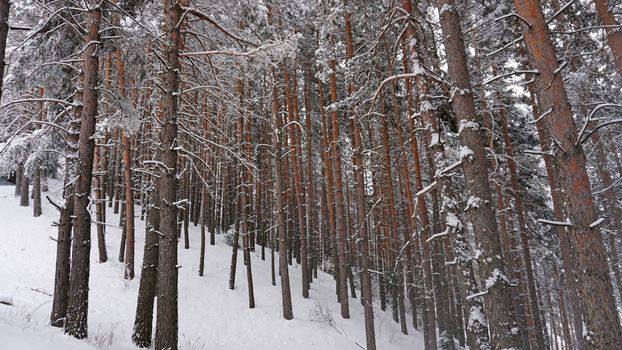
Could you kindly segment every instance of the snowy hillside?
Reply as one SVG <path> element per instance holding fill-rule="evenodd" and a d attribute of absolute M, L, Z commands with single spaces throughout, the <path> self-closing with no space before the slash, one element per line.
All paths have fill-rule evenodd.
<path fill-rule="evenodd" d="M 179 307 L 179 348 L 196 350 L 205 349 L 287 349 L 304 350 L 335 349 L 344 350 L 365 348 L 363 310 L 358 299 L 351 302 L 351 320 L 341 320 L 332 276 L 320 272 L 319 279 L 313 281 L 310 298 L 306 300 L 301 297 L 300 271 L 296 265 L 290 269 L 295 320 L 286 321 L 281 318 L 280 286 L 271 286 L 269 254 L 266 261 L 261 261 L 258 252 L 253 255 L 256 309 L 248 309 L 244 266 L 240 263 L 235 291 L 227 288 L 231 249 L 218 237 L 216 246 L 207 246 L 206 272 L 203 277 L 198 277 L 199 239 L 199 227 L 191 227 L 191 245 L 188 251 L 180 244 Z M 32 218 L 32 207 L 20 207 L 12 186 L 0 186 L 0 299 L 13 304 L 12 306 L 0 304 L 0 350 L 113 349 L 136 349 L 130 341 L 140 276 L 129 282 L 123 279 L 123 265 L 117 261 L 120 233 L 119 229 L 110 225 L 107 229 L 107 244 L 110 260 L 103 264 L 97 263 L 96 241 L 92 249 L 89 313 L 89 340 L 76 340 L 63 334 L 61 330 L 49 326 L 53 287 L 56 244 L 51 238 L 56 237 L 56 228 L 50 225 L 58 219 L 58 212 L 48 203 L 44 204 L 42 217 Z M 390 312 L 381 312 L 377 307 L 375 315 L 378 349 L 423 349 L 423 337 L 409 327 L 410 336 L 402 335 L 398 324 L 392 321 Z M 144 222 L 137 220 L 137 266 L 142 260 L 142 248 L 144 236 Z M 118 223 L 118 217 L 109 210 L 108 223 Z M 57 184 L 47 195 L 58 198 L 60 194 Z"/>

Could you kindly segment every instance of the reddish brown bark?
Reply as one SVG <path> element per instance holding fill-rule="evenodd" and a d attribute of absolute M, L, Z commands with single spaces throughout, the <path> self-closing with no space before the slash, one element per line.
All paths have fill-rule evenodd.
<path fill-rule="evenodd" d="M 311 259 L 307 264 L 309 269 L 313 272 L 317 259 L 317 244 L 316 239 L 318 232 L 317 230 L 318 222 L 315 199 L 314 169 L 313 171 L 314 163 L 313 161 L 314 157 L 313 146 L 314 135 L 312 123 L 311 104 L 311 91 L 310 87 L 311 81 L 311 71 L 310 67 L 306 67 L 305 71 L 304 90 L 305 118 L 306 144 L 307 170 L 306 186 L 307 210 L 307 237 L 310 244 L 310 251 Z M 312 282 L 312 277 L 309 275 L 309 282 Z"/>
<path fill-rule="evenodd" d="M 328 228 L 330 240 L 332 240 L 336 245 L 336 226 L 334 200 L 333 167 L 331 153 L 331 149 L 332 137 L 330 131 L 330 125 L 327 119 L 326 112 L 324 106 L 324 101 L 323 84 L 321 80 L 318 80 L 318 89 L 323 135 L 323 149 L 322 154 L 324 166 L 324 173 L 326 184 L 325 191 L 326 203 L 328 215 Z M 334 276 L 337 280 L 337 294 L 339 297 L 339 280 L 338 276 Z"/>
<path fill-rule="evenodd" d="M 342 318 L 346 319 L 350 318 L 349 311 L 349 303 L 347 285 L 347 275 L 346 238 L 347 232 L 345 220 L 345 215 L 342 176 L 340 146 L 339 116 L 336 110 L 332 112 L 332 145 L 333 159 L 334 181 L 335 205 L 335 217 L 337 237 L 337 243 L 339 267 L 340 298 Z M 336 103 L 338 98 L 337 93 L 336 70 L 336 60 L 332 59 L 330 65 L 332 70 L 330 87 L 331 93 L 330 95 L 332 103 Z"/>
<path fill-rule="evenodd" d="M 177 116 L 180 100 L 180 84 L 181 64 L 179 58 L 182 41 L 179 23 L 182 19 L 181 3 L 177 1 L 164 0 L 163 6 L 164 16 L 163 30 L 164 34 L 164 42 L 162 55 L 164 62 L 161 75 L 162 103 L 162 115 L 160 122 L 159 142 L 161 149 L 156 159 L 163 164 L 157 168 L 159 177 L 156 182 L 159 194 L 154 202 L 159 209 L 160 233 L 158 240 L 157 299 L 155 349 L 177 350 L 178 340 L 178 288 L 177 243 L 177 144 Z"/>
<path fill-rule="evenodd" d="M 293 319 L 293 314 L 289 276 L 287 261 L 287 242 L 284 207 L 283 199 L 284 195 L 282 183 L 282 148 L 281 141 L 282 137 L 281 132 L 281 123 L 279 115 L 278 91 L 275 84 L 273 92 L 272 110 L 273 140 L 275 148 L 275 157 L 273 158 L 274 178 L 275 200 L 277 225 L 279 244 L 279 271 L 281 279 L 281 284 L 283 316 L 287 321 Z"/>
<path fill-rule="evenodd" d="M 360 238 L 358 251 L 360 255 L 362 302 L 364 309 L 366 340 L 366 346 L 367 350 L 376 350 L 376 344 L 374 324 L 372 290 L 372 284 L 369 271 L 369 250 L 367 216 L 367 204 L 365 192 L 363 146 L 359 117 L 351 112 L 350 125 L 353 143 L 353 160 L 356 202 L 357 226 L 357 234 Z M 348 60 L 351 60 L 353 56 L 353 39 L 351 18 L 351 14 L 348 10 L 345 15 L 346 45 L 346 55 Z M 354 93 L 354 85 L 350 81 L 348 89 L 350 94 Z"/>
<path fill-rule="evenodd" d="M 611 263 L 619 293 L 622 297 L 622 274 L 620 269 L 617 245 L 617 239 L 616 234 L 622 233 L 622 209 L 617 199 L 617 195 L 613 178 L 607 166 L 607 159 L 602 142 L 600 133 L 594 132 L 591 137 L 595 148 L 594 150 L 596 163 L 597 167 L 597 171 L 601 180 L 605 199 L 605 210 L 608 214 L 609 220 L 608 221 L 611 225 L 608 236 L 611 253 L 610 255 Z"/>
<path fill-rule="evenodd" d="M 86 46 L 83 56 L 83 107 L 81 116 L 78 146 L 78 177 L 75 183 L 74 213 L 75 217 L 72 244 L 69 295 L 66 320 L 65 321 L 65 332 L 77 338 L 83 338 L 87 337 L 88 298 L 90 266 L 91 230 L 91 217 L 88 209 L 92 185 L 93 162 L 95 142 L 92 137 L 95 132 L 95 127 L 98 104 L 98 91 L 97 87 L 99 60 L 97 53 L 97 47 L 100 35 L 101 9 L 97 4 L 90 3 L 90 7 L 87 13 L 88 32 L 86 38 Z"/>
<path fill-rule="evenodd" d="M 293 175 L 292 177 L 296 210 L 295 214 L 298 222 L 298 230 L 300 237 L 300 256 L 302 276 L 302 294 L 304 298 L 309 298 L 309 274 L 307 250 L 307 241 L 305 225 L 304 206 L 304 193 L 302 187 L 301 151 L 298 125 L 296 115 L 298 110 L 295 96 L 297 92 L 294 88 L 292 95 L 292 89 L 290 85 L 289 71 L 285 65 L 283 68 L 285 84 L 285 91 L 289 121 L 288 131 L 292 144 L 293 149 L 291 162 Z M 295 68 L 292 80 L 296 80 Z"/>
<path fill-rule="evenodd" d="M 132 151 L 128 131 L 120 130 L 123 150 L 124 176 L 125 204 L 125 247 L 124 251 L 125 255 L 123 260 L 125 267 L 124 275 L 126 279 L 134 279 L 134 244 L 135 240 L 134 235 L 134 198 L 132 172 Z M 119 93 L 122 98 L 126 98 L 126 90 L 125 65 L 121 50 L 116 50 L 116 56 L 118 87 Z"/>
<path fill-rule="evenodd" d="M 476 235 L 475 239 L 483 251 L 479 264 L 481 275 L 484 281 L 487 294 L 484 298 L 489 322 L 493 346 L 501 348 L 521 348 L 519 334 L 514 331 L 515 315 L 512 305 L 509 282 L 505 275 L 505 269 L 502 259 L 502 252 L 490 187 L 484 148 L 484 141 L 479 132 L 479 125 L 476 121 L 476 112 L 466 56 L 459 14 L 453 0 L 437 0 L 440 13 L 440 20 L 446 52 L 448 57 L 448 71 L 452 86 L 451 92 L 453 109 L 460 126 L 461 159 L 469 198 L 467 208 Z"/>
<path fill-rule="evenodd" d="M 561 75 L 557 71 L 557 58 L 539 2 L 535 0 L 514 0 L 517 13 L 528 23 L 521 23 L 524 38 L 530 60 L 539 73 L 536 82 L 540 110 L 551 113 L 543 119 L 550 136 L 556 140 L 555 156 L 554 160 L 559 170 L 557 179 L 561 188 L 566 218 L 572 225 L 569 230 L 576 275 L 584 326 L 580 333 L 586 335 L 586 349 L 622 348 L 619 321 L 615 311 L 611 282 L 609 277 L 605 250 L 598 227 L 590 227 L 596 218 L 589 179 L 586 170 L 586 159 L 581 145 L 578 141 L 576 126 Z"/>
<path fill-rule="evenodd" d="M 605 27 L 605 31 L 607 34 L 607 38 L 617 70 L 619 75 L 622 76 L 622 34 L 619 30 L 619 24 L 615 17 L 614 13 L 610 9 L 607 0 L 593 0 L 596 10 L 596 11 L 602 23 Z"/>

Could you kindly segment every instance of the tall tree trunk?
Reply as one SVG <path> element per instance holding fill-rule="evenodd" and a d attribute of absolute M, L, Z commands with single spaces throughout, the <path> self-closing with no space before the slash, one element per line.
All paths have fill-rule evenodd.
<path fill-rule="evenodd" d="M 160 208 L 160 233 L 158 243 L 159 250 L 157 276 L 157 314 L 155 344 L 155 350 L 177 350 L 178 342 L 178 288 L 177 243 L 177 141 L 177 115 L 179 106 L 181 65 L 179 60 L 179 56 L 182 44 L 180 25 L 182 11 L 180 1 L 164 0 L 164 15 L 163 32 L 165 33 L 162 71 L 161 75 L 162 101 L 162 113 L 159 138 L 161 150 L 158 158 L 164 167 L 158 167 L 159 178 L 156 183 L 159 193 L 156 206 Z"/>
<path fill-rule="evenodd" d="M 437 0 L 440 13 L 440 19 L 447 56 L 453 58 L 448 61 L 448 71 L 452 84 L 452 105 L 460 126 L 461 160 L 469 196 L 467 207 L 476 235 L 476 241 L 481 247 L 483 253 L 479 260 L 480 272 L 484 281 L 486 310 L 490 323 L 491 338 L 493 345 L 499 348 L 521 348 L 520 336 L 515 330 L 515 318 L 509 284 L 502 259 L 502 252 L 490 187 L 483 140 L 476 118 L 476 110 L 470 80 L 459 14 L 453 0 Z"/>
<path fill-rule="evenodd" d="M 601 137 L 600 133 L 594 132 L 591 137 L 595 148 L 594 150 L 596 157 L 596 164 L 598 173 L 601 180 L 604 191 L 605 205 L 604 204 L 605 212 L 608 212 L 609 222 L 611 226 L 608 237 L 610 242 L 610 248 L 612 253 L 610 257 L 613 270 L 620 297 L 622 298 L 622 275 L 620 270 L 616 234 L 622 233 L 622 208 L 617 198 L 614 180 L 607 166 L 607 157 L 605 153 L 603 145 L 599 141 Z"/>
<path fill-rule="evenodd" d="M 347 232 L 346 227 L 345 220 L 343 191 L 341 162 L 338 113 L 336 110 L 332 112 L 332 142 L 335 200 L 335 211 L 339 273 L 338 272 L 340 302 L 341 304 L 341 317 L 345 319 L 350 319 L 347 283 L 346 237 Z M 337 100 L 336 65 L 336 59 L 330 60 L 330 66 L 332 70 L 331 79 L 331 102 L 336 104 Z"/>
<path fill-rule="evenodd" d="M 127 130 L 121 130 L 121 136 L 123 156 L 124 170 L 125 208 L 125 252 L 124 260 L 125 270 L 124 275 L 126 279 L 134 279 L 134 245 L 135 241 L 134 216 L 134 199 L 132 173 L 132 154 L 130 138 Z M 126 97 L 126 90 L 125 65 L 121 50 L 116 50 L 117 67 L 118 89 L 121 97 Z"/>
<path fill-rule="evenodd" d="M 582 313 L 584 318 L 581 332 L 584 336 L 586 349 L 622 348 L 619 319 L 616 310 L 610 278 L 608 272 L 606 254 L 598 226 L 592 226 L 596 219 L 590 184 L 586 169 L 586 161 L 582 146 L 579 142 L 575 123 L 562 78 L 558 71 L 557 56 L 538 0 L 513 0 L 518 13 L 527 23 L 521 23 L 525 43 L 530 60 L 539 73 L 536 78 L 536 83 L 540 109 L 550 114 L 544 118 L 544 123 L 552 138 L 556 140 L 555 156 L 554 161 L 558 168 L 558 184 L 561 188 L 567 222 L 570 222 L 569 233 L 571 245 L 575 248 L 572 252 Z"/>
<path fill-rule="evenodd" d="M 593 0 L 598 15 L 602 23 L 605 27 L 608 43 L 619 75 L 622 76 L 622 33 L 618 30 L 619 24 L 612 10 L 610 10 L 607 0 Z"/>
<path fill-rule="evenodd" d="M 403 272 L 404 260 L 401 247 L 404 247 L 404 241 L 398 231 L 397 215 L 391 162 L 391 146 L 389 138 L 389 124 L 388 120 L 389 116 L 386 109 L 386 102 L 383 101 L 381 121 L 381 138 L 384 152 L 383 157 L 383 196 L 385 200 L 387 215 L 387 229 L 389 233 L 388 238 L 390 242 L 387 255 L 391 280 L 392 305 L 394 321 L 400 322 L 399 317 L 400 302 L 403 297 L 402 293 L 403 289 Z M 431 332 L 427 335 L 433 338 L 426 338 L 426 342 L 432 344 L 436 344 L 436 334 Z M 434 324 L 434 314 L 428 313 L 431 317 L 430 324 Z M 434 330 L 434 325 L 429 328 Z"/>
<path fill-rule="evenodd" d="M 307 241 L 305 229 L 304 204 L 304 194 L 302 188 L 302 180 L 300 162 L 300 157 L 301 150 L 299 137 L 296 131 L 298 124 L 291 124 L 288 127 L 293 149 L 292 156 L 292 166 L 293 174 L 292 178 L 294 191 L 296 211 L 296 215 L 298 226 L 298 230 L 300 237 L 300 254 L 302 278 L 302 294 L 303 298 L 309 298 L 309 275 L 307 249 Z M 296 97 L 292 97 L 292 92 L 290 85 L 288 68 L 284 65 L 283 69 L 284 73 L 285 87 L 285 92 L 287 104 L 287 108 L 289 119 L 289 123 L 295 123 L 296 119 L 295 115 L 297 110 L 295 101 Z M 296 79 L 295 69 L 292 80 Z M 293 93 L 296 94 L 296 89 Z"/>
<path fill-rule="evenodd" d="M 317 250 L 318 250 L 316 237 L 319 233 L 315 199 L 314 170 L 313 171 L 314 164 L 313 160 L 314 156 L 313 149 L 313 128 L 311 118 L 311 91 L 310 87 L 311 81 L 311 71 L 310 67 L 306 67 L 305 72 L 304 88 L 305 118 L 306 140 L 306 144 L 307 164 L 306 168 L 307 172 L 306 186 L 307 210 L 307 236 L 308 240 L 311 244 L 311 260 L 308 264 L 309 268 L 313 271 L 316 264 Z M 312 282 L 312 277 L 310 274 L 308 282 Z"/>
<path fill-rule="evenodd" d="M 5 68 L 5 55 L 7 38 L 9 30 L 8 17 L 9 17 L 10 1 L 8 0 L 0 0 L 0 102 L 2 96 L 3 80 Z"/>
<path fill-rule="evenodd" d="M 107 164 L 108 146 L 107 148 L 108 138 L 107 136 L 103 138 L 104 144 L 101 144 L 102 139 L 97 139 L 94 154 L 94 163 L 96 176 L 94 178 L 96 215 L 99 258 L 99 262 L 106 262 L 108 258 L 105 242 L 106 228 L 106 211 L 105 204 L 106 200 L 105 196 L 106 184 L 110 174 Z M 112 73 L 112 54 L 108 54 L 103 65 L 104 85 L 105 89 L 110 89 L 112 81 L 111 77 Z M 109 108 L 105 108 L 104 113 L 106 114 L 110 113 Z"/>
<path fill-rule="evenodd" d="M 275 210 L 277 218 L 277 226 L 279 242 L 279 271 L 281 282 L 283 317 L 287 320 L 293 319 L 293 314 L 290 285 L 287 258 L 287 246 L 285 216 L 283 205 L 283 198 L 285 194 L 283 194 L 281 160 L 282 156 L 281 137 L 281 124 L 279 114 L 278 92 L 275 85 L 273 93 L 272 110 L 272 123 L 274 131 L 273 137 L 273 141 L 275 148 L 275 156 L 273 159 L 275 199 Z"/>
<path fill-rule="evenodd" d="M 501 123 L 501 127 L 503 135 L 505 153 L 508 157 L 508 166 L 510 173 L 511 185 L 516 207 L 515 211 L 518 219 L 521 242 L 523 250 L 523 259 L 527 279 L 528 305 L 524 305 L 529 311 L 528 321 L 534 329 L 536 344 L 537 348 L 545 348 L 544 334 L 542 322 L 540 318 L 540 313 L 536 289 L 530 244 L 528 237 L 528 230 L 525 215 L 525 211 L 522 198 L 522 191 L 519 186 L 517 166 L 513 153 L 512 141 L 510 136 L 507 112 L 503 106 L 500 110 Z M 497 92 L 497 97 L 503 105 L 503 99 L 500 92 Z"/>
<path fill-rule="evenodd" d="M 88 32 L 86 38 L 86 46 L 83 56 L 83 106 L 80 123 L 80 131 L 78 145 L 77 179 L 75 183 L 74 214 L 75 218 L 72 245 L 69 294 L 65 332 L 77 338 L 87 338 L 88 299 L 90 266 L 91 230 L 91 220 L 89 209 L 91 191 L 95 142 L 93 138 L 95 131 L 96 118 L 98 107 L 98 77 L 99 59 L 97 51 L 100 35 L 101 9 L 98 4 L 89 2 L 89 9 L 87 13 Z"/>
<path fill-rule="evenodd" d="M 243 153 L 242 144 L 243 136 L 244 114 L 243 110 L 244 106 L 244 84 L 240 78 L 237 82 L 237 91 L 239 95 L 239 103 L 238 107 L 240 115 L 238 117 L 236 123 L 236 132 L 235 137 L 239 153 Z M 235 287 L 235 280 L 237 268 L 237 261 L 239 246 L 239 219 L 236 223 L 232 241 L 232 251 L 230 267 L 229 284 L 229 289 L 233 290 Z M 235 196 L 236 206 L 245 205 L 245 203 L 240 205 L 241 198 L 240 194 Z M 238 164 L 238 169 L 243 172 L 244 165 L 242 164 Z M 241 175 L 235 179 L 237 180 L 242 180 L 243 175 Z"/>
<path fill-rule="evenodd" d="M 555 220 L 564 222 L 563 205 L 557 177 L 558 177 L 549 143 L 550 139 L 548 131 L 544 125 L 544 121 L 537 117 L 541 115 L 537 100 L 534 83 L 529 83 L 528 88 L 533 115 L 536 120 L 536 128 L 538 135 L 539 142 L 543 156 L 553 204 L 553 208 Z M 562 265 L 564 272 L 564 276 L 565 288 L 569 298 L 572 321 L 575 335 L 581 334 L 583 321 L 579 299 L 576 275 L 570 243 L 568 230 L 562 226 L 555 226 L 555 230 L 559 238 L 561 254 L 562 254 Z M 583 340 L 582 336 L 576 336 L 577 343 L 576 344 L 578 349 L 583 349 Z M 524 64 L 524 69 L 529 67 Z"/>
<path fill-rule="evenodd" d="M 320 78 L 318 81 L 318 88 L 323 137 L 323 149 L 322 154 L 324 166 L 324 175 L 326 183 L 325 193 L 328 216 L 328 228 L 330 240 L 334 239 L 336 236 L 336 226 L 334 200 L 333 181 L 333 164 L 331 158 L 330 144 L 332 143 L 332 139 L 330 131 L 330 125 L 327 119 L 324 103 L 323 84 Z M 338 267 L 338 263 L 335 263 L 336 271 L 334 276 L 337 280 L 336 289 L 337 295 L 339 301 L 339 276 L 337 276 Z"/>
<path fill-rule="evenodd" d="M 416 281 L 422 280 L 421 275 L 423 270 L 420 262 L 421 240 L 429 238 L 430 222 L 425 197 L 421 197 L 417 199 L 418 213 L 415 213 L 414 203 L 415 199 L 409 186 L 407 189 L 410 194 L 407 194 L 409 211 L 409 221 L 411 221 L 411 227 L 415 228 L 415 215 L 419 215 L 422 226 L 422 230 L 421 239 L 416 235 L 410 239 L 414 242 L 414 269 L 412 285 L 408 286 L 407 290 L 413 314 L 413 324 L 417 329 L 417 304 L 420 297 L 419 288 L 415 287 Z M 407 134 L 410 138 L 410 151 L 413 158 L 415 181 L 415 188 L 417 192 L 422 190 L 421 168 L 418 141 L 415 131 L 416 128 L 414 118 L 407 117 L 409 127 Z M 402 60 L 404 71 L 410 73 L 409 52 L 406 48 L 407 42 L 413 35 L 413 28 L 409 24 L 403 37 L 404 45 L 404 54 Z M 406 79 L 405 84 L 407 100 L 407 116 L 414 116 L 415 110 L 411 79 Z M 406 151 L 401 152 L 404 154 L 402 170 L 404 179 L 408 179 L 408 165 Z M 403 5 L 404 9 L 409 13 L 412 9 L 412 5 L 409 0 L 406 0 Z M 404 142 L 400 139 L 401 148 Z"/>
<path fill-rule="evenodd" d="M 533 314 L 529 304 L 529 294 L 527 290 L 527 282 L 521 273 L 525 271 L 524 264 L 517 246 L 512 222 L 513 218 L 510 214 L 511 204 L 506 205 L 503 180 L 497 179 L 495 183 L 495 189 L 497 201 L 497 213 L 499 224 L 500 239 L 502 244 L 504 264 L 510 279 L 517 287 L 510 289 L 518 327 L 522 330 L 521 335 L 522 344 L 525 349 L 530 349 L 532 344 L 536 344 L 536 339 Z M 493 134 L 493 114 L 486 99 L 480 99 L 484 129 L 490 131 L 485 133 L 487 147 L 494 150 L 498 143 Z M 481 57 L 476 40 L 474 40 L 476 73 L 476 79 L 482 81 L 484 76 L 481 61 Z M 501 93 L 497 91 L 495 95 L 501 107 L 498 108 L 502 125 L 507 118 Z M 487 163 L 492 173 L 499 169 L 500 163 L 496 156 Z M 496 67 L 493 62 L 492 69 L 492 74 L 496 76 Z M 483 89 L 479 92 L 485 94 Z M 544 343 L 540 348 L 545 348 Z"/>
<path fill-rule="evenodd" d="M 430 171 L 435 175 L 439 194 L 443 198 L 441 211 L 445 214 L 445 232 L 450 239 L 445 243 L 448 248 L 450 243 L 455 251 L 450 255 L 454 258 L 448 264 L 455 263 L 460 271 L 460 280 L 466 292 L 472 294 L 467 298 L 468 306 L 468 320 L 467 335 L 472 349 L 486 349 L 491 346 L 489 337 L 486 317 L 482 298 L 476 296 L 478 290 L 473 271 L 472 262 L 465 236 L 464 228 L 459 219 L 457 212 L 457 201 L 454 199 L 450 171 L 444 171 L 452 167 L 447 164 L 437 118 L 433 111 L 429 95 L 430 83 L 422 69 L 423 64 L 417 43 L 421 38 L 415 27 L 410 25 L 404 35 L 409 44 L 412 63 L 412 71 L 416 74 L 414 78 L 419 96 L 419 109 L 422 121 L 426 128 L 427 154 L 431 167 Z M 420 215 L 424 229 L 430 231 L 430 221 L 428 217 L 424 194 L 425 194 L 421 179 L 421 166 L 415 130 L 414 120 L 409 118 L 411 137 L 411 151 L 415 160 L 416 180 L 416 187 L 421 203 L 419 207 Z M 411 14 L 413 6 L 409 0 L 405 0 L 402 7 Z M 458 304 L 455 316 L 462 318 L 462 306 Z M 422 244 L 427 245 L 429 237 L 429 232 Z M 460 299 L 460 295 L 455 296 Z"/>
<path fill-rule="evenodd" d="M 372 283 L 369 271 L 369 250 L 367 216 L 367 203 L 365 191 L 364 171 L 363 146 L 359 117 L 355 113 L 351 119 L 350 125 L 353 138 L 353 160 L 356 202 L 357 224 L 357 232 L 360 239 L 356 239 L 359 243 L 359 247 L 361 274 L 361 288 L 362 292 L 361 299 L 364 310 L 366 345 L 366 350 L 376 350 L 376 344 L 374 324 L 372 289 Z M 353 39 L 351 19 L 351 13 L 347 10 L 345 17 L 347 59 L 351 61 L 353 54 Z M 349 94 L 353 93 L 354 87 L 351 82 L 349 85 Z M 307 125 L 308 132 L 310 132 L 310 123 L 308 120 Z M 310 169 L 308 182 L 312 181 Z M 309 146 L 308 157 L 311 157 L 311 151 Z M 312 164 L 310 158 L 308 163 Z M 309 204 L 313 203 L 309 200 Z"/>
<path fill-rule="evenodd" d="M 66 152 L 75 156 L 65 158 L 65 175 L 63 191 L 63 195 L 65 202 L 63 206 L 57 208 L 60 212 L 58 230 L 54 292 L 51 316 L 51 325 L 55 327 L 64 327 L 67 310 L 69 289 L 70 267 L 70 257 L 71 253 L 74 206 L 75 201 L 74 196 L 74 184 L 73 180 L 76 175 L 76 161 L 77 148 L 79 137 L 80 121 L 79 119 L 82 113 L 82 106 L 80 105 L 74 109 L 74 117 L 69 124 L 69 129 L 68 142 L 66 148 Z M 82 89 L 77 89 L 74 99 L 78 101 L 82 100 Z"/>
<path fill-rule="evenodd" d="M 126 234 L 125 249 L 125 257 L 124 261 L 125 267 L 125 279 L 134 279 L 134 253 L 135 247 L 134 208 L 134 200 L 132 174 L 131 147 L 130 139 L 125 131 L 122 131 L 122 137 L 123 149 L 124 153 L 123 157 L 125 166 L 124 170 L 125 184 L 125 230 Z"/>
<path fill-rule="evenodd" d="M 401 170 L 401 176 L 398 176 L 398 181 L 404 199 L 407 205 L 402 217 L 406 217 L 406 231 L 401 239 L 403 242 L 399 244 L 402 246 L 405 263 L 402 264 L 402 269 L 403 281 L 406 285 L 406 291 L 414 281 L 413 272 L 413 264 L 412 243 L 415 239 L 417 228 L 415 214 L 414 202 L 411 185 L 407 155 L 404 144 L 404 137 L 401 125 L 401 113 L 397 97 L 398 89 L 397 85 L 392 83 L 393 87 L 392 96 L 395 121 L 394 119 L 395 134 L 397 135 L 399 154 L 397 162 L 399 175 Z M 405 319 L 405 313 L 400 306 L 400 320 L 402 333 L 407 335 L 407 327 Z M 438 304 L 438 312 L 442 313 L 445 305 L 440 300 L 447 301 L 441 296 Z M 443 324 L 439 323 L 439 334 L 444 334 L 446 330 Z M 404 288 L 401 287 L 399 303 L 403 304 L 403 292 Z M 447 290 L 444 288 L 436 291 L 447 296 Z M 431 298 L 432 304 L 430 310 L 434 310 L 433 299 Z M 433 292 L 434 287 L 430 285 L 430 292 Z M 431 278 L 428 282 L 432 282 Z"/>
<path fill-rule="evenodd" d="M 249 227 L 250 205 L 250 201 L 252 189 L 252 175 L 250 170 L 243 166 L 241 177 L 242 181 L 241 206 L 241 218 L 243 237 L 243 253 L 244 263 L 247 273 L 247 286 L 248 292 L 249 308 L 255 308 L 254 289 L 252 275 L 251 252 L 251 246 L 255 244 L 251 241 L 251 231 Z M 244 113 L 243 119 L 244 123 L 243 127 L 242 150 L 246 161 L 250 163 L 252 159 L 251 139 L 252 127 L 250 118 Z"/>

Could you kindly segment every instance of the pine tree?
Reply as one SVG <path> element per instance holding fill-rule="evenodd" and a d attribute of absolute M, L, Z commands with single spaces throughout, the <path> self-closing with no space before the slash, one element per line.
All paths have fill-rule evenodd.
<path fill-rule="evenodd" d="M 82 85 L 83 106 L 80 118 L 80 134 L 78 144 L 78 157 L 77 172 L 78 178 L 75 182 L 74 193 L 75 200 L 73 214 L 76 218 L 73 227 L 70 279 L 67 315 L 65 322 L 65 332 L 79 339 L 87 337 L 88 299 L 90 266 L 91 230 L 91 217 L 88 209 L 92 187 L 93 163 L 95 142 L 92 137 L 95 132 L 95 122 L 98 110 L 98 81 L 99 58 L 97 54 L 97 47 L 100 37 L 101 9 L 98 4 L 90 4 L 87 14 L 88 33 L 86 37 L 86 48 L 83 55 L 83 68 Z"/>
<path fill-rule="evenodd" d="M 539 73 L 536 79 L 536 89 L 541 113 L 551 114 L 536 117 L 543 120 L 550 137 L 557 141 L 553 160 L 558 170 L 556 175 L 562 194 L 570 241 L 573 248 L 572 254 L 584 324 L 581 331 L 585 340 L 585 348 L 590 349 L 613 348 L 622 346 L 620 326 L 615 310 L 612 288 L 608 272 L 605 250 L 598 226 L 592 225 L 596 220 L 589 179 L 587 174 L 585 155 L 577 134 L 577 130 L 563 82 L 557 70 L 557 58 L 543 14 L 538 1 L 532 0 L 514 0 L 517 12 L 525 21 L 521 25 L 529 60 Z"/>
<path fill-rule="evenodd" d="M 439 0 L 438 5 L 445 49 L 448 57 L 448 71 L 451 82 L 452 105 L 460 127 L 459 133 L 461 146 L 460 155 L 469 196 L 467 207 L 476 235 L 476 240 L 482 250 L 480 258 L 480 272 L 484 281 L 485 302 L 487 314 L 490 324 L 492 345 L 500 348 L 520 348 L 520 339 L 514 329 L 515 315 L 511 300 L 509 281 L 506 276 L 492 198 L 488 180 L 489 175 L 486 164 L 484 142 L 479 130 L 480 126 L 476 119 L 476 112 L 466 57 L 460 18 L 454 0 Z"/>
<path fill-rule="evenodd" d="M 164 49 L 164 59 L 161 77 L 161 86 L 164 90 L 162 94 L 162 116 L 159 123 L 159 150 L 158 158 L 164 167 L 158 167 L 159 177 L 156 182 L 160 199 L 155 203 L 159 208 L 159 226 L 157 284 L 157 310 L 155 344 L 155 349 L 161 350 L 165 349 L 176 350 L 178 345 L 178 288 L 177 243 L 177 148 L 178 123 L 177 118 L 179 103 L 181 65 L 179 58 L 182 41 L 179 24 L 181 20 L 182 11 L 180 2 L 165 0 L 164 5 L 164 20 L 163 30 L 165 34 Z"/>

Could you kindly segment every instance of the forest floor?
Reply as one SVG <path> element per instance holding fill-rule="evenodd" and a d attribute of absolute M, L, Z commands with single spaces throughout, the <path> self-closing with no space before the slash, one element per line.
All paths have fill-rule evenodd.
<path fill-rule="evenodd" d="M 365 339 L 363 309 L 359 299 L 350 299 L 351 319 L 347 320 L 341 318 L 335 295 L 335 282 L 333 277 L 320 271 L 312 284 L 309 299 L 302 299 L 299 265 L 289 267 L 295 320 L 285 321 L 281 313 L 281 294 L 278 277 L 276 287 L 271 284 L 270 256 L 268 249 L 265 262 L 260 259 L 260 249 L 252 253 L 252 263 L 256 305 L 255 309 L 248 309 L 247 285 L 241 250 L 239 251 L 235 290 L 228 289 L 231 248 L 217 234 L 216 246 L 206 246 L 205 275 L 198 277 L 200 227 L 190 226 L 190 250 L 183 249 L 183 240 L 179 245 L 179 349 L 194 350 L 292 349 L 297 350 L 359 350 L 365 348 Z M 120 229 L 116 226 L 108 226 L 106 235 L 109 260 L 105 263 L 98 263 L 97 244 L 93 224 L 89 310 L 89 338 L 84 340 L 77 340 L 63 334 L 62 330 L 49 326 L 54 280 L 56 245 L 57 228 L 51 225 L 59 216 L 57 210 L 44 199 L 42 217 L 32 218 L 32 207 L 20 207 L 12 186 L 0 186 L 0 350 L 22 350 L 137 349 L 130 343 L 138 290 L 145 232 L 143 220 L 136 219 L 136 278 L 131 281 L 123 279 L 123 264 L 118 261 Z M 384 312 L 375 304 L 375 322 L 378 349 L 387 350 L 407 349 L 412 350 L 423 349 L 423 337 L 409 324 L 409 336 L 401 334 L 399 325 L 392 320 L 390 309 Z M 43 194 L 58 199 L 61 195 L 60 183 L 50 183 L 51 190 Z M 114 225 L 119 224 L 119 216 L 108 207 L 107 221 Z M 4 305 L 2 301 L 13 304 Z"/>

